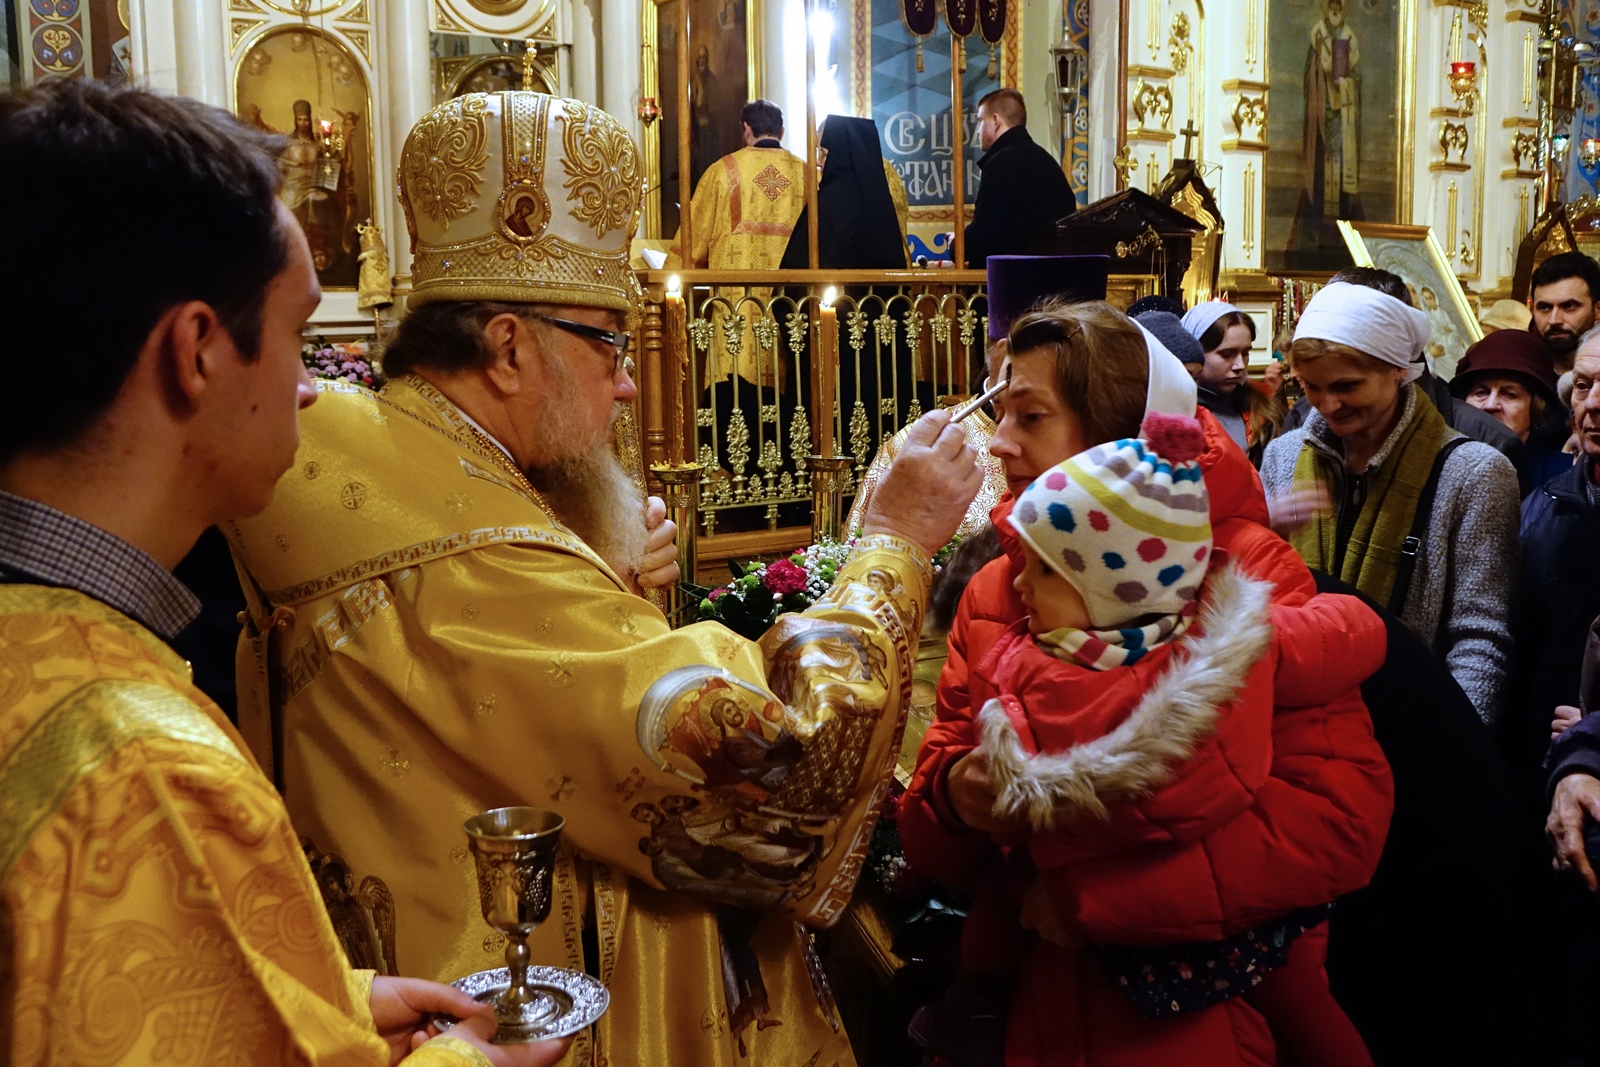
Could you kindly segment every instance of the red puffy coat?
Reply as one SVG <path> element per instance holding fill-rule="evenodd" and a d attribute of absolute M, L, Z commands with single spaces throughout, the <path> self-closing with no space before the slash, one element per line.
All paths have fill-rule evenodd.
<path fill-rule="evenodd" d="M 1210 445 L 1204 457 L 1216 544 L 1243 574 L 1272 583 L 1274 637 L 1244 671 L 1245 681 L 1190 738 L 1195 754 L 1150 795 L 1151 782 L 1129 784 L 1123 774 L 1083 774 L 1097 762 L 1123 767 L 1128 751 L 1078 753 L 1077 795 L 1103 797 L 1110 819 L 1081 819 L 1030 838 L 1029 848 L 1057 915 L 1092 942 L 1160 944 L 1214 939 L 1364 885 L 1378 861 L 1392 799 L 1392 785 L 1355 687 L 1381 663 L 1385 638 L 1381 622 L 1356 600 L 1313 597 L 1311 575 L 1287 545 L 1263 526 L 1265 509 L 1258 480 L 1242 454 L 1205 418 Z M 900 829 L 909 861 L 930 875 L 958 885 L 970 881 L 993 848 L 987 836 L 966 828 L 950 809 L 944 787 L 947 770 L 978 743 L 978 712 L 1005 687 L 1017 698 L 1004 715 L 991 711 L 987 728 L 998 742 L 1004 721 L 1017 731 L 1019 755 L 1031 746 L 1053 753 L 1124 727 L 1172 658 L 1154 653 L 1132 667 L 1095 674 L 1067 669 L 1027 640 L 1024 611 L 1010 584 L 1022 554 L 1008 525 L 1009 500 L 992 515 L 1008 554 L 980 572 L 966 592 L 950 639 L 950 658 L 940 684 L 938 718 L 927 733 L 911 788 L 901 806 Z M 1036 940 L 1023 963 L 1008 1025 L 1007 1062 L 1014 1065 L 1267 1065 L 1275 1062 L 1272 1040 L 1259 1014 L 1239 997 L 1206 1011 L 1157 1022 L 1141 1018 L 1085 952 Z M 996 774 L 1023 811 L 1038 776 L 1006 773 Z M 1226 657 L 1236 623 L 1225 623 L 1215 650 Z"/>

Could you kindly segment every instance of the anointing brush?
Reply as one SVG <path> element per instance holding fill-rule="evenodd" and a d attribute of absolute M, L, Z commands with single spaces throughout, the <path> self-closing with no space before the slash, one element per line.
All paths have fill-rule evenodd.
<path fill-rule="evenodd" d="M 950 423 L 958 423 L 989 402 L 1007 389 L 1011 383 L 1013 369 L 1012 365 L 1008 364 L 1004 376 L 998 381 L 983 392 L 953 410 Z"/>

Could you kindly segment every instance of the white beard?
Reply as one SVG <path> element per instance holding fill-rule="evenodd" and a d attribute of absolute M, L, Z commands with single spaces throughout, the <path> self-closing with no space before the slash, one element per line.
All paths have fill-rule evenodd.
<path fill-rule="evenodd" d="M 544 495 L 561 520 L 580 537 L 626 581 L 631 581 L 642 562 L 647 535 L 644 524 L 645 496 L 605 442 L 584 456 L 526 472 L 531 482 Z"/>

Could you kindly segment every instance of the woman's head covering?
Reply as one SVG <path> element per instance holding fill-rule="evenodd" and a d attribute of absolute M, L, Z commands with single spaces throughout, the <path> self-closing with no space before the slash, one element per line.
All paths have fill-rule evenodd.
<path fill-rule="evenodd" d="M 1304 309 L 1296 327 L 1294 340 L 1315 339 L 1342 344 L 1406 371 L 1403 381 L 1410 383 L 1420 377 L 1426 367 L 1420 356 L 1432 332 L 1426 314 L 1389 295 L 1363 285 L 1335 282 L 1318 291 Z"/>
<path fill-rule="evenodd" d="M 819 231 L 819 267 L 833 269 L 905 269 L 908 256 L 887 182 L 877 127 L 871 119 L 832 114 L 824 123 L 820 136 L 820 146 L 828 151 L 818 189 Z M 784 269 L 806 269 L 809 265 L 808 208 L 802 210 L 780 265 Z"/>
<path fill-rule="evenodd" d="M 1240 309 L 1224 301 L 1209 301 L 1195 306 L 1182 316 L 1182 325 L 1197 342 L 1217 320 L 1230 313 L 1239 313 Z"/>
<path fill-rule="evenodd" d="M 988 304 L 988 337 L 991 342 L 1005 339 L 1012 324 L 1042 300 L 1057 297 L 1078 301 L 1101 300 L 1105 299 L 1109 267 L 1109 256 L 997 256 L 989 256 L 986 265 L 986 284 Z"/>
<path fill-rule="evenodd" d="M 1168 350 L 1158 337 L 1137 320 L 1133 320 L 1145 338 L 1148 356 L 1148 377 L 1145 413 L 1147 417 L 1154 413 L 1190 417 L 1195 417 L 1197 402 L 1197 388 L 1194 378 L 1181 361 Z"/>
<path fill-rule="evenodd" d="M 1140 326 L 1156 336 L 1171 353 L 1184 364 L 1204 363 L 1205 356 L 1197 337 L 1188 331 L 1177 316 L 1167 311 L 1148 311 L 1134 317 Z"/>
<path fill-rule="evenodd" d="M 1477 380 L 1485 377 L 1514 376 L 1525 381 L 1530 389 L 1545 396 L 1550 405 L 1559 407 L 1558 382 L 1549 350 L 1538 337 L 1526 330 L 1502 329 L 1489 334 L 1469 348 L 1458 363 L 1450 387 L 1451 393 L 1459 399 L 1465 398 Z"/>

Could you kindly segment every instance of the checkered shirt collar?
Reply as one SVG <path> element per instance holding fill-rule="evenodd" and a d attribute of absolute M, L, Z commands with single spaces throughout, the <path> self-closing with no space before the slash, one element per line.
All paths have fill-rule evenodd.
<path fill-rule="evenodd" d="M 0 570 L 42 584 L 73 589 L 126 614 L 169 642 L 191 623 L 201 611 L 200 600 L 167 569 L 149 555 L 92 524 L 27 498 L 0 491 Z"/>

